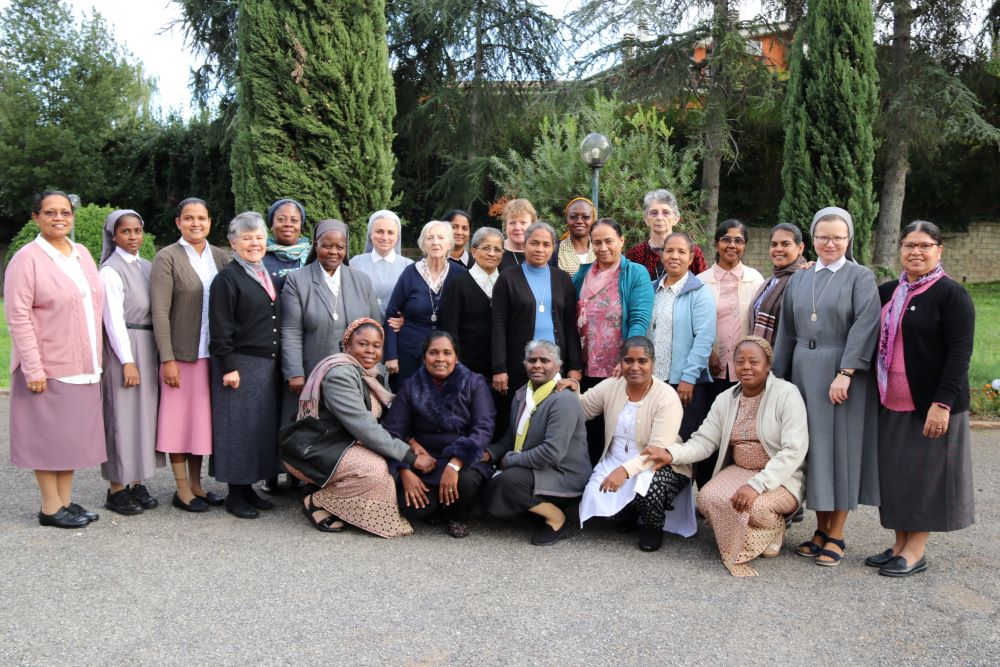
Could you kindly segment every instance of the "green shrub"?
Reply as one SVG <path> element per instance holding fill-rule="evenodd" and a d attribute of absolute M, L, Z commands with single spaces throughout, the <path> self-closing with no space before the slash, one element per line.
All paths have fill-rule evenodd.
<path fill-rule="evenodd" d="M 93 204 L 89 204 L 76 211 L 74 227 L 75 231 L 76 242 L 86 246 L 95 262 L 99 261 L 103 239 L 103 226 L 108 215 L 116 209 L 110 206 L 100 206 Z M 5 260 L 7 264 L 17 250 L 33 240 L 38 234 L 38 229 L 34 222 L 29 220 L 13 238 L 9 247 Z M 151 261 L 155 253 L 154 235 L 146 233 L 142 245 L 139 255 Z"/>
<path fill-rule="evenodd" d="M 970 411 L 974 417 L 989 419 L 1000 419 L 1000 391 L 993 389 L 990 383 L 982 386 L 970 388 Z"/>

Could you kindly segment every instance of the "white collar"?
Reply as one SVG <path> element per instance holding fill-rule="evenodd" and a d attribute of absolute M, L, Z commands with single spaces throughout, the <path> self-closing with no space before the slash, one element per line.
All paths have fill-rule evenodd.
<path fill-rule="evenodd" d="M 658 284 L 658 289 L 666 289 L 671 291 L 674 295 L 678 294 L 690 275 L 690 271 L 687 271 L 682 278 L 672 285 L 666 285 L 665 283 L 668 276 L 665 274 Z"/>
<path fill-rule="evenodd" d="M 80 254 L 76 244 L 71 241 L 71 252 L 68 256 L 64 254 L 56 248 L 39 234 L 35 240 L 46 253 L 53 259 L 59 261 L 63 261 L 71 259 L 80 260 Z"/>
<path fill-rule="evenodd" d="M 395 262 L 397 255 L 394 249 L 392 249 L 384 256 L 380 254 L 377 250 L 373 249 L 371 252 L 373 264 L 380 261 L 384 261 L 391 264 Z"/>
<path fill-rule="evenodd" d="M 121 249 L 120 247 L 116 246 L 115 249 L 115 253 L 119 255 L 128 263 L 133 263 L 139 260 L 139 255 L 133 255 Z"/>
<path fill-rule="evenodd" d="M 499 274 L 499 269 L 494 269 L 493 273 L 487 273 L 481 266 L 476 263 L 468 270 L 476 279 L 485 279 L 491 282 L 495 281 Z"/>
<path fill-rule="evenodd" d="M 327 284 L 335 291 L 338 291 L 341 283 L 341 265 L 337 269 L 332 276 L 326 273 L 325 269 L 320 268 Z"/>
<path fill-rule="evenodd" d="M 842 256 L 842 257 L 828 266 L 823 264 L 822 260 L 818 259 L 815 266 L 815 271 L 817 272 L 825 268 L 834 273 L 841 268 L 846 265 L 847 261 L 846 256 Z"/>

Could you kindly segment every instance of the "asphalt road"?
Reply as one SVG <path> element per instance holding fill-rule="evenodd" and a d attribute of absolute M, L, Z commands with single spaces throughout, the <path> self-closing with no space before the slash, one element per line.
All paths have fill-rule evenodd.
<path fill-rule="evenodd" d="M 755 563 L 759 578 L 732 578 L 721 564 L 709 530 L 687 540 L 668 535 L 661 552 L 646 555 L 635 548 L 635 536 L 622 536 L 602 522 L 550 548 L 531 547 L 527 524 L 474 521 L 472 536 L 461 541 L 448 537 L 440 526 L 418 525 L 413 537 L 387 541 L 354 530 L 327 535 L 310 528 L 292 497 L 279 497 L 277 509 L 254 521 L 239 520 L 218 509 L 195 516 L 170 507 L 172 475 L 164 468 L 148 486 L 162 506 L 137 517 L 121 517 L 103 509 L 104 485 L 96 468 L 78 473 L 75 500 L 101 513 L 100 521 L 77 532 L 37 526 L 38 498 L 32 474 L 9 466 L 6 398 L 0 398 L 0 564 L 0 665 L 76 665 L 495 664 L 595 665 L 644 664 L 834 665 L 849 664 L 997 665 L 1000 660 L 1000 530 L 1000 431 L 973 432 L 978 524 L 966 530 L 932 537 L 928 572 L 903 580 L 880 577 L 861 561 L 892 543 L 871 507 L 854 513 L 848 523 L 846 559 L 839 568 L 821 568 L 789 551 L 812 533 L 809 519 L 791 529 L 781 558 Z"/>

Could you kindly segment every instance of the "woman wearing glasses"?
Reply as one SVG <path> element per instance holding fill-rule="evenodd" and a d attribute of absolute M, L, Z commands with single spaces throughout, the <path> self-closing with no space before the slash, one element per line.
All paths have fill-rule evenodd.
<path fill-rule="evenodd" d="M 852 218 L 848 212 L 833 206 L 816 212 L 809 231 L 818 257 L 814 267 L 795 273 L 787 285 L 777 334 L 773 372 L 797 385 L 806 403 L 809 417 L 809 451 L 806 474 L 808 507 L 816 512 L 817 528 L 812 539 L 800 545 L 797 552 L 823 566 L 838 566 L 845 552 L 844 529 L 849 512 L 859 504 L 880 505 L 876 445 L 877 413 L 875 384 L 869 371 L 876 346 L 879 323 L 879 296 L 873 272 L 853 260 L 851 249 L 854 234 Z"/>

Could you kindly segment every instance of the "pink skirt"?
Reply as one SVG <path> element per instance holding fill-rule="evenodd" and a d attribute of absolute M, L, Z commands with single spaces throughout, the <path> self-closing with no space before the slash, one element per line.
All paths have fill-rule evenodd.
<path fill-rule="evenodd" d="M 100 383 L 81 385 L 63 383 L 48 377 L 46 391 L 35 394 L 27 389 L 22 371 L 19 366 L 11 376 L 10 411 L 10 444 L 11 462 L 15 467 L 49 471 L 75 470 L 99 465 L 106 460 L 105 437 Z"/>
<path fill-rule="evenodd" d="M 212 455 L 212 419 L 209 380 L 210 360 L 206 358 L 193 362 L 176 361 L 180 374 L 180 388 L 167 386 L 160 375 L 160 393 L 156 451 L 168 453 L 202 455 Z"/>

